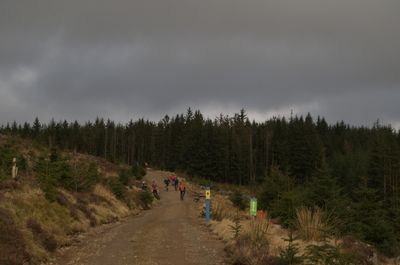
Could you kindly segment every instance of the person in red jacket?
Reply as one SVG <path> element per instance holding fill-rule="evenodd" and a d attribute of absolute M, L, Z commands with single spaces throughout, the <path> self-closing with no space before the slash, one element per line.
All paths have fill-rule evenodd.
<path fill-rule="evenodd" d="M 183 200 L 186 192 L 186 186 L 182 181 L 179 186 L 180 195 L 180 199 Z"/>
<path fill-rule="evenodd" d="M 155 181 L 153 180 L 151 187 L 152 185 L 152 192 L 154 196 L 157 200 L 160 200 L 160 198 L 157 185 Z"/>
<path fill-rule="evenodd" d="M 171 184 L 172 185 L 174 186 L 175 184 L 176 176 L 175 175 L 172 175 L 169 177 Z"/>

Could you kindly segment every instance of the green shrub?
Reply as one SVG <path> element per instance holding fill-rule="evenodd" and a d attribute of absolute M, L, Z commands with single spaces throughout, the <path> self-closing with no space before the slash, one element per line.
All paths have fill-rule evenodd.
<path fill-rule="evenodd" d="M 142 166 L 137 163 L 135 163 L 132 167 L 132 173 L 135 177 L 138 180 L 142 180 L 145 175 L 146 175 L 146 171 L 145 167 Z"/>
<path fill-rule="evenodd" d="M 149 209 L 149 207 L 153 201 L 154 199 L 153 195 L 148 191 L 144 190 L 140 192 L 138 196 L 139 196 L 140 203 L 141 202 L 144 209 Z"/>
<path fill-rule="evenodd" d="M 94 163 L 86 164 L 88 163 L 80 163 L 78 166 L 76 174 L 73 178 L 75 183 L 76 191 L 91 191 L 96 184 L 101 180 L 101 177 L 98 172 L 98 168 L 96 164 Z"/>
<path fill-rule="evenodd" d="M 292 190 L 294 186 L 294 179 L 287 175 L 283 173 L 277 168 L 273 167 L 270 174 L 266 177 L 265 181 L 261 187 L 260 191 L 258 195 L 258 203 L 262 209 L 270 209 L 272 205 L 284 192 L 288 192 Z"/>
<path fill-rule="evenodd" d="M 281 218 L 283 225 L 287 227 L 291 225 L 296 215 L 296 209 L 304 205 L 305 201 L 305 196 L 306 192 L 304 188 L 298 187 L 288 192 L 284 192 L 277 198 L 273 201 L 270 207 L 270 212 L 273 217 L 277 217 Z"/>
<path fill-rule="evenodd" d="M 54 171 L 50 161 L 43 158 L 39 158 L 39 159 L 36 163 L 34 169 L 41 188 L 43 191 L 45 195 L 46 199 L 52 202 L 56 200 L 57 192 L 56 188 L 57 184 L 57 180 L 55 176 L 53 174 Z"/>
<path fill-rule="evenodd" d="M 44 193 L 46 199 L 50 202 L 54 202 L 57 200 L 57 196 L 58 194 L 57 189 L 54 185 L 49 182 L 46 182 L 41 184 L 41 188 Z"/>
<path fill-rule="evenodd" d="M 383 202 L 379 200 L 378 195 L 376 190 L 364 186 L 354 190 L 356 195 L 356 196 L 352 204 L 349 205 L 351 211 L 351 215 L 345 219 L 346 222 L 344 228 L 347 233 L 375 246 L 386 255 L 391 256 L 397 256 L 400 252 L 400 235 L 399 230 L 400 212 L 393 211 L 389 214 Z"/>
<path fill-rule="evenodd" d="M 128 185 L 132 177 L 131 173 L 130 171 L 125 169 L 121 169 L 119 173 L 119 177 L 118 175 L 119 180 L 122 184 L 126 186 L 127 185 Z"/>
<path fill-rule="evenodd" d="M 59 187 L 60 186 L 68 189 L 73 190 L 73 173 L 71 168 L 67 161 L 65 160 L 54 161 L 50 160 L 48 164 L 50 177 L 55 179 L 55 186 Z"/>
<path fill-rule="evenodd" d="M 42 157 L 37 160 L 34 167 L 34 170 L 41 187 L 45 194 L 47 199 L 53 202 L 57 194 L 55 193 L 57 187 L 62 187 L 69 190 L 77 192 L 89 191 L 100 181 L 100 177 L 96 163 L 89 163 L 81 162 L 75 163 L 72 167 L 70 161 L 58 155 L 53 155 L 51 159 Z"/>
<path fill-rule="evenodd" d="M 240 219 L 239 212 L 238 212 L 235 217 L 234 217 L 232 221 L 233 221 L 233 225 L 230 225 L 230 227 L 233 233 L 233 239 L 235 239 L 236 240 L 239 236 L 242 230 L 242 225 L 240 223 Z"/>
<path fill-rule="evenodd" d="M 243 196 L 243 195 L 240 191 L 236 190 L 230 197 L 230 199 L 234 206 L 241 210 L 245 210 L 247 205 L 247 203 Z"/>
<path fill-rule="evenodd" d="M 288 244 L 286 248 L 281 250 L 280 253 L 279 258 L 278 265 L 286 265 L 303 264 L 304 257 L 303 256 L 299 254 L 299 249 L 298 244 L 294 242 L 297 238 L 293 237 L 293 233 L 291 232 L 290 231 L 288 238 L 284 239 Z"/>
<path fill-rule="evenodd" d="M 354 259 L 352 255 L 346 253 L 342 253 L 340 246 L 341 245 L 335 246 L 326 243 L 322 245 L 310 245 L 306 247 L 306 264 L 313 264 L 336 265 L 352 265 L 356 264 Z"/>
<path fill-rule="evenodd" d="M 50 151 L 50 157 L 49 157 L 51 162 L 54 162 L 58 160 L 59 158 L 59 153 L 57 149 L 58 148 L 52 147 Z"/>
<path fill-rule="evenodd" d="M 125 189 L 126 189 L 124 185 L 116 178 L 109 180 L 109 186 L 114 195 L 120 200 L 123 200 L 125 197 Z"/>

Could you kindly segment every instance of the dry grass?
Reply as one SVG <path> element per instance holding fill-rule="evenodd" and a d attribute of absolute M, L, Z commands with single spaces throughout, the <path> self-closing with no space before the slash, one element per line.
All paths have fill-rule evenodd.
<path fill-rule="evenodd" d="M 264 220 L 252 220 L 246 230 L 230 245 L 229 250 L 233 265 L 234 264 L 253 265 L 274 264 L 270 254 L 269 228 L 270 228 L 269 222 Z"/>
<path fill-rule="evenodd" d="M 242 230 L 236 241 L 233 237 L 234 233 L 232 226 L 233 226 L 232 217 L 237 216 L 237 208 L 234 207 L 228 197 L 219 195 L 214 193 L 212 199 L 212 204 L 213 210 L 217 207 L 217 214 L 219 217 L 212 221 L 210 227 L 213 232 L 219 236 L 226 244 L 226 249 L 230 258 L 230 264 L 241 265 L 262 265 L 266 264 L 270 265 L 277 264 L 277 258 L 281 250 L 287 247 L 287 243 L 284 239 L 288 238 L 289 231 L 276 224 L 267 221 L 261 222 L 249 218 L 248 210 L 239 212 Z M 340 239 L 333 237 L 327 237 L 335 226 L 335 220 L 325 213 L 320 209 L 301 208 L 297 210 L 297 216 L 296 225 L 299 238 L 296 242 L 298 245 L 300 255 L 305 254 L 306 250 L 309 245 L 323 246 L 324 242 L 333 245 L 342 243 L 344 248 L 344 253 L 350 253 L 356 256 L 357 260 L 371 256 L 374 250 L 369 246 L 358 241 L 348 243 L 345 239 Z M 400 264 L 400 260 L 379 258 L 379 264 L 386 265 L 391 265 Z M 203 211 L 204 205 L 199 203 L 199 211 Z M 364 264 L 371 264 L 366 258 Z"/>
<path fill-rule="evenodd" d="M 269 236 L 268 236 L 270 225 L 268 220 L 252 220 L 250 223 L 250 229 L 246 231 L 249 235 L 254 245 L 255 244 L 264 245 L 264 241 L 268 243 L 269 239 Z"/>
<path fill-rule="evenodd" d="M 217 221 L 221 221 L 225 218 L 228 217 L 226 212 L 223 206 L 219 203 L 213 203 L 212 206 L 211 213 L 211 217 L 212 219 Z"/>
<path fill-rule="evenodd" d="M 295 226 L 299 235 L 303 240 L 308 241 L 313 241 L 318 242 L 324 240 L 332 227 L 330 224 L 329 219 L 321 209 L 317 208 L 312 209 L 303 207 L 296 210 L 296 217 Z"/>
<path fill-rule="evenodd" d="M 75 153 L 69 153 L 75 160 L 80 161 L 85 161 L 94 163 L 97 165 L 101 175 L 102 175 L 106 178 L 113 176 L 118 175 L 119 167 L 119 166 L 108 161 L 104 159 L 103 158 L 85 154 Z"/>
<path fill-rule="evenodd" d="M 211 229 L 223 240 L 228 244 L 226 249 L 229 255 L 231 264 L 242 265 L 251 265 L 276 264 L 276 259 L 271 256 L 270 248 L 270 244 L 271 232 L 275 229 L 269 220 L 250 220 L 247 211 L 239 211 L 232 203 L 227 196 L 223 196 L 214 194 L 212 200 L 212 208 L 213 220 L 211 223 Z M 239 235 L 235 240 L 233 226 L 234 224 L 232 220 L 235 217 L 239 217 L 240 223 L 242 227 Z"/>
<path fill-rule="evenodd" d="M 131 210 L 127 207 L 128 206 L 116 198 L 112 192 L 103 186 L 101 185 L 96 185 L 94 189 L 93 194 L 94 194 L 103 198 L 111 204 L 111 206 L 104 206 L 109 210 L 108 214 L 111 215 L 116 215 L 120 217 L 125 217 L 129 215 Z"/>
<path fill-rule="evenodd" d="M 56 194 L 56 202 L 48 202 L 39 186 L 33 170 L 35 158 L 49 155 L 49 149 L 33 142 L 16 137 L 11 137 L 0 135 L 0 146 L 6 143 L 12 145 L 26 160 L 26 170 L 18 181 L 1 181 L 0 186 L 0 264 L 20 264 L 30 256 L 30 264 L 38 264 L 46 260 L 55 249 L 60 246 L 69 245 L 73 239 L 71 235 L 88 231 L 94 225 L 113 222 L 139 211 L 136 201 L 137 192 L 131 189 L 130 193 L 129 208 L 125 203 L 118 200 L 108 189 L 101 185 L 95 185 L 93 192 L 81 193 L 72 192 L 59 188 Z M 83 161 L 87 163 L 94 162 L 100 167 L 102 176 L 115 175 L 118 171 L 120 166 L 96 157 L 80 154 L 62 152 L 70 159 Z M 7 262 L 3 260 L 7 257 Z"/>
<path fill-rule="evenodd" d="M 265 246 L 258 247 L 254 247 L 250 238 L 246 235 L 242 235 L 233 245 L 228 246 L 227 250 L 229 254 L 230 258 L 230 263 L 237 265 L 263 265 L 267 264 L 271 265 L 276 264 L 277 260 L 269 254 L 268 244 L 265 244 Z"/>
<path fill-rule="evenodd" d="M 233 219 L 238 215 L 241 219 L 245 219 L 248 217 L 247 212 L 241 211 L 240 210 L 238 214 L 238 210 L 229 199 L 225 196 L 217 195 L 213 195 L 211 208 L 212 212 L 212 219 L 219 221 L 221 221 L 224 219 Z"/>
<path fill-rule="evenodd" d="M 21 232 L 26 243 L 26 250 L 32 258 L 32 262 L 39 262 L 45 260 L 48 256 L 48 250 L 45 248 L 51 249 L 50 241 L 44 243 L 47 247 L 41 244 L 41 240 L 45 237 L 42 232 L 42 235 L 34 234 L 34 231 L 26 226 L 28 220 L 35 220 L 40 226 L 40 230 L 46 231 L 46 235 L 51 235 L 55 238 L 53 242 L 58 242 L 62 245 L 67 244 L 69 240 L 66 234 L 72 230 L 72 225 L 77 222 L 71 218 L 68 209 L 56 203 L 51 203 L 46 200 L 40 189 L 24 187 L 23 189 L 7 193 L 4 197 L 0 204 L 0 206 L 8 211 L 18 230 Z"/>
<path fill-rule="evenodd" d="M 101 185 L 96 186 L 93 194 L 77 194 L 62 190 L 58 191 L 57 202 L 50 202 L 45 199 L 43 192 L 39 189 L 26 185 L 17 190 L 13 190 L 2 194 L 2 198 L 0 202 L 0 207 L 6 211 L 15 225 L 15 230 L 19 232 L 24 243 L 19 245 L 25 246 L 26 251 L 32 258 L 31 263 L 39 263 L 45 260 L 49 257 L 49 252 L 54 251 L 56 246 L 62 246 L 71 244 L 71 235 L 88 231 L 91 225 L 105 223 L 109 223 L 120 219 L 132 213 L 127 206 L 115 198 L 113 194 Z"/>
<path fill-rule="evenodd" d="M 0 208 L 0 264 L 18 265 L 22 264 L 30 259 L 26 249 L 26 243 L 22 234 L 16 225 L 11 217 L 9 212 L 5 210 Z"/>
<path fill-rule="evenodd" d="M 39 223 L 36 220 L 32 219 L 28 219 L 27 222 L 26 226 L 31 230 L 35 239 L 36 240 L 47 250 L 51 252 L 55 251 L 57 247 L 57 242 L 54 236 L 43 229 Z"/>
<path fill-rule="evenodd" d="M 228 219 L 224 219 L 221 221 L 216 221 L 212 220 L 210 224 L 211 224 L 211 228 L 213 232 L 219 236 L 224 242 L 230 242 L 233 238 L 234 233 L 233 232 L 231 227 L 233 224 L 232 220 Z"/>
<path fill-rule="evenodd" d="M 287 243 L 282 239 L 287 238 L 288 232 L 279 225 L 270 223 L 267 219 L 264 223 L 258 224 L 250 218 L 247 211 L 240 211 L 234 206 L 227 196 L 214 195 L 212 204 L 213 208 L 217 202 L 219 208 L 222 209 L 220 215 L 224 217 L 219 221 L 215 220 L 211 222 L 211 229 L 221 238 L 230 245 L 234 244 L 233 237 L 234 233 L 232 228 L 233 224 L 233 218 L 239 216 L 241 225 L 242 227 L 240 235 L 252 235 L 253 238 L 262 237 L 260 234 L 264 234 L 266 236 L 269 243 L 269 253 L 273 255 L 279 255 L 279 249 L 285 247 Z M 267 236 L 262 232 L 263 231 L 267 231 Z M 199 207 L 203 210 L 203 204 Z"/>

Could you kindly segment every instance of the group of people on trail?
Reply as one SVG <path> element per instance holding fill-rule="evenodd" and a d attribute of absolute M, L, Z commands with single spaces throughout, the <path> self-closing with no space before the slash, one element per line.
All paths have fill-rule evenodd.
<path fill-rule="evenodd" d="M 181 196 L 180 196 L 182 201 L 185 196 L 186 192 L 186 184 L 179 180 L 175 175 L 171 175 L 168 179 L 168 177 L 164 179 L 165 189 L 167 191 L 169 190 L 169 186 L 170 184 L 175 187 L 175 191 L 177 191 L 179 190 Z"/>
<path fill-rule="evenodd" d="M 186 185 L 182 182 L 180 182 L 176 175 L 172 175 L 168 178 L 167 176 L 164 180 L 165 186 L 167 192 L 169 190 L 169 186 L 171 182 L 174 187 L 175 191 L 179 190 L 180 192 L 180 196 L 181 200 L 183 200 L 186 192 Z"/>
<path fill-rule="evenodd" d="M 168 178 L 165 179 L 167 179 L 171 182 L 175 189 L 176 192 L 178 190 L 179 180 L 176 175 L 172 175 Z"/>
<path fill-rule="evenodd" d="M 186 184 L 179 180 L 176 175 L 171 175 L 168 179 L 168 177 L 164 179 L 164 182 L 166 191 L 169 191 L 169 184 L 170 186 L 171 182 L 175 189 L 175 191 L 180 191 L 180 199 L 183 200 L 186 193 L 186 188 L 187 190 Z M 160 200 L 160 196 L 159 194 L 158 187 L 155 181 L 153 179 L 151 186 L 154 197 L 158 200 Z M 148 189 L 147 185 L 145 181 L 143 181 L 142 184 L 142 190 L 146 190 Z"/>

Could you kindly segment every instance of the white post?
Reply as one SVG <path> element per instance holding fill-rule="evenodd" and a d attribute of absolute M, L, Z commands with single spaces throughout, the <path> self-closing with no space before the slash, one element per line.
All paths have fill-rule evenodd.
<path fill-rule="evenodd" d="M 16 179 L 18 175 L 18 168 L 16 164 L 17 162 L 16 158 L 13 158 L 12 175 L 12 179 Z"/>

